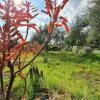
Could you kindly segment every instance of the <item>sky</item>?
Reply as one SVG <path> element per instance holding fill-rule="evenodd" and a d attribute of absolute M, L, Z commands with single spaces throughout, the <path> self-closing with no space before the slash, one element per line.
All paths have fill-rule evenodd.
<path fill-rule="evenodd" d="M 84 10 L 84 8 L 88 7 L 87 6 L 87 1 L 89 0 L 69 0 L 68 2 L 60 14 L 61 15 L 67 18 L 69 26 L 70 26 L 73 21 L 75 21 L 75 17 L 80 15 Z M 38 9 L 39 15 L 37 17 L 36 16 L 32 22 L 37 24 L 38 26 L 48 24 L 49 23 L 49 19 L 48 15 L 45 14 L 40 11 L 43 10 L 45 6 L 44 7 L 45 3 L 44 0 L 29 0 L 32 2 L 33 6 L 37 8 Z M 64 0 L 57 0 L 57 2 L 58 4 L 62 2 Z M 16 0 L 17 2 L 20 1 L 24 1 L 22 0 Z M 33 30 L 30 30 L 30 33 L 32 31 L 33 33 Z M 0 0 L 1 3 L 3 1 L 1 0 Z M 30 36 L 29 37 L 30 39 Z"/>
<path fill-rule="evenodd" d="M 71 26 L 72 22 L 75 21 L 75 17 L 78 16 L 82 15 L 80 14 L 83 13 L 84 10 L 87 6 L 87 1 L 89 0 L 69 0 L 65 7 L 60 14 L 61 15 L 65 17 L 65 19 L 66 17 L 68 21 L 68 25 Z M 49 18 L 46 14 L 42 13 L 41 12 L 41 8 L 43 11 L 44 7 L 44 3 L 45 4 L 44 0 L 29 0 L 32 1 L 33 5 L 37 8 L 39 9 L 40 14 L 35 18 L 33 22 L 38 24 L 40 27 L 40 25 L 44 25 L 48 23 L 50 21 L 48 20 Z M 64 0 L 57 0 L 58 4 L 62 2 Z"/>
<path fill-rule="evenodd" d="M 86 9 L 87 3 L 88 0 L 69 0 L 62 12 L 59 14 L 61 15 L 67 18 L 67 19 L 69 23 L 69 24 L 73 22 L 74 21 L 76 16 L 80 15 L 81 13 L 84 9 L 85 7 Z M 37 21 L 39 25 L 45 25 L 43 24 L 48 23 L 48 16 L 44 15 L 46 14 L 41 13 L 36 17 L 38 18 L 34 19 L 34 23 L 35 21 L 37 24 Z M 44 7 L 44 3 L 45 5 L 44 0 L 29 0 L 32 1 L 33 5 L 35 5 L 39 10 L 40 12 L 42 8 L 43 11 Z M 58 4 L 62 2 L 64 0 L 57 0 Z"/>

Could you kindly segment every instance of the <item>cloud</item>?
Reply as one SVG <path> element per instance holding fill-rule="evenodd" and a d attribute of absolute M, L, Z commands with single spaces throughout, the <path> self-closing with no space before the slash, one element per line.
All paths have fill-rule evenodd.
<path fill-rule="evenodd" d="M 76 16 L 80 14 L 81 13 L 82 13 L 83 8 L 85 8 L 87 4 L 87 0 L 69 0 L 64 9 L 65 10 L 61 10 L 63 11 L 59 14 L 67 18 L 70 24 L 71 23 L 72 23 L 75 17 Z M 34 22 L 39 23 L 37 24 L 42 25 L 48 23 L 48 20 L 49 18 L 46 14 L 40 13 L 37 18 Z M 41 5 L 37 4 L 38 5 L 40 6 L 39 9 L 43 9 L 44 4 L 43 6 L 44 3 L 43 1 L 41 2 L 40 1 L 42 0 L 38 0 L 38 3 L 41 3 Z M 63 0 L 57 0 L 57 3 L 58 5 L 61 4 Z M 34 0 L 34 4 L 36 4 L 36 3 Z"/>
<path fill-rule="evenodd" d="M 87 5 L 87 0 L 69 0 L 64 9 L 65 10 L 61 10 L 63 11 L 59 14 L 67 18 L 69 22 L 70 25 L 73 21 L 74 21 L 76 16 L 80 15 L 84 9 Z M 38 25 L 38 26 L 47 24 L 49 22 L 49 18 L 48 15 L 45 14 L 40 12 L 41 8 L 43 11 L 44 7 L 44 2 L 40 0 L 33 0 L 35 1 L 31 0 L 35 6 L 39 9 L 40 14 L 35 18 L 34 18 L 32 22 Z M 57 0 L 57 4 L 59 4 L 64 0 Z M 34 31 L 32 30 L 29 32 L 33 34 Z"/>
<path fill-rule="evenodd" d="M 87 0 L 70 0 L 66 5 L 64 9 L 61 13 L 61 15 L 66 16 L 64 17 L 68 17 L 67 18 L 69 22 L 70 23 L 74 21 L 72 20 L 76 20 L 74 18 L 79 15 L 82 15 L 80 14 L 84 12 L 82 12 L 87 5 Z"/>

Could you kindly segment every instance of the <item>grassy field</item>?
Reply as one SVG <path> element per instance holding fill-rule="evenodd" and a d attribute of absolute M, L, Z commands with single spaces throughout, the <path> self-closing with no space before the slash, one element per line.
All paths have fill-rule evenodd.
<path fill-rule="evenodd" d="M 54 97 L 58 97 L 62 96 L 64 98 L 62 99 L 53 99 L 56 100 L 100 100 L 100 53 L 96 53 L 92 55 L 84 56 L 79 56 L 71 52 L 64 52 L 60 51 L 62 52 L 48 52 L 45 54 L 43 54 L 36 59 L 33 64 L 36 68 L 37 66 L 40 71 L 42 70 L 44 75 L 42 81 L 41 80 L 42 86 L 40 86 L 46 88 L 50 91 L 51 91 Z M 14 95 L 20 96 L 22 95 L 23 87 L 23 81 L 18 78 L 16 78 L 16 80 L 14 84 Z M 31 90 L 30 84 L 28 87 L 31 93 L 33 93 Z M 28 69 L 26 69 L 25 71 L 26 73 Z M 32 100 L 34 99 L 30 99 L 28 100 Z M 30 59 L 30 58 L 31 57 L 27 58 Z M 30 80 L 27 81 L 30 82 Z M 35 85 L 34 88 L 36 88 Z M 19 98 L 18 100 L 20 100 Z M 53 100 L 52 98 L 51 100 Z"/>
<path fill-rule="evenodd" d="M 49 52 L 44 55 L 43 55 L 37 59 L 34 63 L 34 65 L 38 67 L 38 68 L 44 72 L 44 80 L 43 85 L 49 89 L 53 91 L 54 95 L 64 94 L 68 94 L 72 96 L 70 97 L 74 99 L 72 100 L 100 100 L 100 54 L 96 54 L 88 56 L 85 56 L 81 57 L 74 54 L 70 52 Z M 71 100 L 66 98 L 65 100 Z M 45 60 L 47 60 L 46 62 L 45 64 Z"/>

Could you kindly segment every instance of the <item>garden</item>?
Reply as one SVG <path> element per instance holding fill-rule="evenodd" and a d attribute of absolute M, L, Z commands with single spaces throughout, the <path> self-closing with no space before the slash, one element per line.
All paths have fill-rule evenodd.
<path fill-rule="evenodd" d="M 0 0 L 0 100 L 100 100 L 100 33 L 100 10 L 99 12 L 100 4 L 100 0 L 88 0 L 82 1 L 76 0 L 76 4 L 74 0 L 38 0 L 40 1 L 32 0 Z M 66 12 L 70 11 L 71 7 L 77 7 L 74 5 L 81 5 L 76 9 L 76 13 L 74 13 L 74 17 L 72 17 Z M 87 5 L 83 5 L 85 1 Z M 70 16 L 67 19 L 66 15 Z M 72 13 L 69 14 L 73 15 Z M 41 3 L 41 5 L 38 4 Z M 41 23 L 44 22 L 44 24 Z"/>

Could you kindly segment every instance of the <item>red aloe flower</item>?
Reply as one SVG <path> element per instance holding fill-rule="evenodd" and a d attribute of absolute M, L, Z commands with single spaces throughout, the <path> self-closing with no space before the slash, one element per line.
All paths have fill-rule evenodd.
<path fill-rule="evenodd" d="M 20 32 L 19 34 L 19 29 L 17 28 L 25 26 L 29 29 L 30 28 L 37 30 L 35 31 L 39 33 L 39 29 L 37 28 L 36 24 L 32 23 L 30 23 L 32 19 L 38 15 L 36 12 L 38 10 L 32 6 L 31 3 L 31 2 L 26 1 L 25 3 L 24 1 L 21 7 L 15 5 L 13 0 L 6 0 L 8 1 L 3 0 L 4 2 L 2 5 L 0 2 L 0 17 L 5 23 L 0 29 L 0 47 L 1 51 L 4 51 L 6 55 L 5 60 L 6 61 L 8 61 L 16 55 L 16 51 L 18 51 L 22 48 L 21 47 L 27 44 L 26 40 L 25 40 L 21 34 Z M 12 47 L 11 48 L 10 42 L 13 41 L 14 41 L 18 42 L 17 44 Z M 18 41 L 18 40 L 21 40 L 20 44 Z M 13 50 L 13 54 L 12 52 Z"/>
<path fill-rule="evenodd" d="M 49 34 L 52 30 L 52 26 L 54 25 L 56 27 L 60 27 L 64 26 L 65 29 L 68 33 L 69 31 L 69 29 L 66 23 L 68 22 L 67 19 L 61 16 L 59 16 L 59 14 L 64 7 L 68 1 L 69 0 L 63 0 L 63 2 L 61 4 L 57 5 L 57 0 L 45 0 L 46 6 L 46 11 L 41 10 L 43 11 L 41 12 L 43 12 L 49 15 L 49 16 L 52 20 L 49 24 L 48 28 L 48 32 Z M 58 22 L 58 19 L 60 19 L 60 22 Z M 51 24 L 52 23 L 54 24 Z"/>
<path fill-rule="evenodd" d="M 25 1 L 27 2 L 23 2 L 21 9 L 22 10 L 17 11 L 15 17 L 14 15 L 15 21 L 16 22 L 12 23 L 16 25 L 16 27 L 21 27 L 19 26 L 23 27 L 21 26 L 26 26 L 30 28 L 35 29 L 36 32 L 39 33 L 40 33 L 39 29 L 37 28 L 36 24 L 32 23 L 30 25 L 31 20 L 39 14 L 35 12 L 38 10 L 36 8 L 32 6 L 31 2 Z M 24 22 L 24 24 L 21 23 Z M 23 12 L 23 10 L 24 10 L 24 11 Z M 28 23 L 28 24 L 27 25 L 27 23 Z"/>
<path fill-rule="evenodd" d="M 4 9 L 4 7 L 0 2 L 0 9 Z"/>
<path fill-rule="evenodd" d="M 17 35 L 21 40 L 22 43 L 25 43 L 26 41 L 20 33 L 17 34 Z"/>

